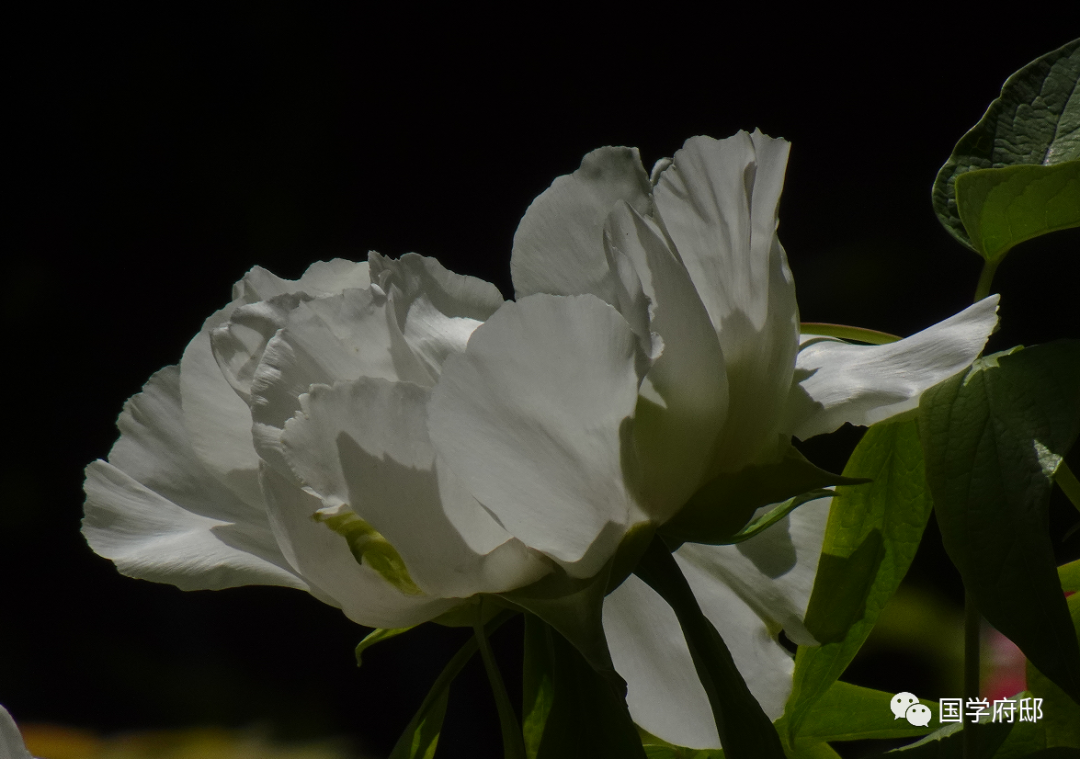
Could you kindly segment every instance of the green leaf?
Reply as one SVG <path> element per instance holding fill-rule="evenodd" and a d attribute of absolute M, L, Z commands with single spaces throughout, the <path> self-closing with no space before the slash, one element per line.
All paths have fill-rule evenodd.
<path fill-rule="evenodd" d="M 1080 591 L 1080 559 L 1058 567 L 1058 574 L 1063 592 L 1076 592 Z"/>
<path fill-rule="evenodd" d="M 612 689 L 610 683 L 597 673 L 571 644 L 539 618 L 528 613 L 525 624 L 525 652 L 523 686 L 523 709 L 525 748 L 529 759 L 602 759 L 607 756 L 616 759 L 646 756 L 623 697 Z"/>
<path fill-rule="evenodd" d="M 773 725 L 749 690 L 726 645 L 713 625 L 703 614 L 686 580 L 661 536 L 656 536 L 644 554 L 635 572 L 672 607 L 680 624 L 700 681 L 709 699 L 721 743 L 728 759 L 784 759 L 783 747 Z"/>
<path fill-rule="evenodd" d="M 885 754 L 897 754 L 896 759 L 991 759 L 1006 740 L 1015 726 L 1021 723 L 992 722 L 985 716 L 982 722 L 967 727 L 975 732 L 975 752 L 970 756 L 965 756 L 963 749 L 963 723 L 951 724 L 934 731 L 921 740 Z"/>
<path fill-rule="evenodd" d="M 660 532 L 671 546 L 691 542 L 718 545 L 732 543 L 733 539 L 747 524 L 756 510 L 763 506 L 779 503 L 808 492 L 839 484 L 852 484 L 857 481 L 827 472 L 808 461 L 793 447 L 789 447 L 784 458 L 777 463 L 750 467 L 735 473 L 719 475 L 702 486 L 687 502 L 677 514 L 660 528 Z"/>
<path fill-rule="evenodd" d="M 1080 340 L 1058 342 L 978 359 L 969 370 L 924 393 L 919 409 L 927 466 L 927 475 L 944 544 L 980 612 L 992 625 L 1018 645 L 1035 666 L 1074 698 L 1080 701 L 1080 651 L 1059 582 L 1048 530 L 1048 505 L 1054 472 L 1080 431 Z"/>
<path fill-rule="evenodd" d="M 892 694 L 843 682 L 835 682 L 817 702 L 814 708 L 802 723 L 795 743 L 796 747 L 806 743 L 876 739 L 915 738 L 932 732 L 936 729 L 931 726 L 920 727 L 911 724 L 905 719 L 896 719 L 891 708 Z M 934 713 L 938 713 L 938 702 L 920 699 L 921 703 L 931 708 Z"/>
<path fill-rule="evenodd" d="M 358 667 L 362 665 L 362 653 L 368 648 L 380 642 L 393 638 L 414 628 L 414 626 L 402 628 L 376 628 L 363 639 L 357 646 L 355 650 L 355 656 Z"/>
<path fill-rule="evenodd" d="M 1080 160 L 1051 165 L 1026 165 L 968 171 L 958 177 L 955 186 L 959 215 L 968 233 L 971 246 L 989 261 L 998 261 L 1013 247 L 1022 242 L 1054 231 L 1080 226 Z"/>
<path fill-rule="evenodd" d="M 931 507 L 924 479 L 923 457 L 914 420 L 870 427 L 854 451 L 843 473 L 847 477 L 872 479 L 868 485 L 838 487 L 826 529 L 822 555 L 806 618 L 808 629 L 825 643 L 818 647 L 799 647 L 796 658 L 793 689 L 785 711 L 791 743 L 795 742 L 818 701 L 827 694 L 867 638 L 880 613 L 906 574 L 921 538 Z"/>
<path fill-rule="evenodd" d="M 420 707 L 399 738 L 388 759 L 431 759 L 435 754 L 447 705 L 449 688 L 452 682 L 479 648 L 475 635 L 466 642 L 450 660 L 432 686 Z M 488 636 L 514 615 L 512 611 L 504 610 L 484 626 Z"/>
<path fill-rule="evenodd" d="M 1007 79 L 998 98 L 993 101 L 983 117 L 956 145 L 949 159 L 938 173 L 932 189 L 933 206 L 940 221 L 960 243 L 977 251 L 969 237 L 957 205 L 956 182 L 958 177 L 970 171 L 1020 165 L 1053 165 L 1080 158 L 1080 92 L 1076 86 L 1080 76 L 1080 40 L 1075 40 L 1027 64 Z"/>

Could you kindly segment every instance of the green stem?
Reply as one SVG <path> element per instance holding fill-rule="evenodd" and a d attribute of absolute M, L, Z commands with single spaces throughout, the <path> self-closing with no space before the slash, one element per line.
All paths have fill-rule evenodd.
<path fill-rule="evenodd" d="M 963 687 L 965 704 L 971 699 L 979 698 L 980 682 L 980 643 L 981 617 L 970 593 L 965 591 L 964 661 L 964 678 Z M 963 721 L 963 759 L 973 759 L 977 756 L 976 735 L 974 731 L 975 725 L 969 721 Z"/>
<path fill-rule="evenodd" d="M 818 335 L 838 338 L 876 345 L 886 344 L 898 341 L 903 338 L 892 334 L 879 331 L 839 324 L 814 322 L 802 322 L 800 326 L 802 334 Z"/>
<path fill-rule="evenodd" d="M 974 298 L 974 302 L 978 302 L 987 297 L 990 293 L 991 288 L 994 276 L 1001 259 L 993 260 L 985 260 Z"/>
<path fill-rule="evenodd" d="M 1080 482 L 1064 460 L 1062 460 L 1054 476 L 1054 480 L 1058 485 L 1066 496 L 1075 507 L 1080 511 Z"/>
<path fill-rule="evenodd" d="M 483 601 L 477 605 L 477 619 L 474 625 L 475 639 L 479 647 L 496 703 L 502 735 L 505 759 L 526 759 L 522 732 L 489 643 L 484 629 L 482 611 Z"/>

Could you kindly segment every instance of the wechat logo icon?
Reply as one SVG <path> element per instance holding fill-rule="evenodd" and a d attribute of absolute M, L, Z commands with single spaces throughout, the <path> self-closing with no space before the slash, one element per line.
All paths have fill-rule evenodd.
<path fill-rule="evenodd" d="M 932 712 L 930 708 L 921 704 L 916 696 L 909 692 L 902 692 L 895 695 L 889 703 L 895 719 L 906 718 L 911 725 L 923 727 L 929 724 Z"/>

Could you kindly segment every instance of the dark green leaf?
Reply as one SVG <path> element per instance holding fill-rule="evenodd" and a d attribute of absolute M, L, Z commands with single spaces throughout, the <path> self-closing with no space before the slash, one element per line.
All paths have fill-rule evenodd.
<path fill-rule="evenodd" d="M 525 747 L 529 759 L 592 759 L 645 757 L 645 753 L 623 697 L 612 688 L 610 683 L 596 672 L 573 646 L 547 624 L 530 614 L 526 616 L 523 691 L 523 708 Z"/>
<path fill-rule="evenodd" d="M 708 482 L 692 496 L 675 517 L 661 527 L 660 532 L 671 546 L 689 542 L 712 544 L 728 544 L 747 524 L 756 510 L 763 506 L 780 503 L 805 493 L 833 485 L 856 482 L 819 468 L 804 458 L 794 447 L 790 447 L 785 457 L 777 463 L 746 468 L 735 473 L 720 475 Z"/>
<path fill-rule="evenodd" d="M 1052 165 L 1080 158 L 1080 94 L 1077 90 L 1077 82 L 1080 77 L 1080 40 L 1076 40 L 1033 61 L 1008 78 L 998 98 L 994 100 L 981 120 L 958 142 L 949 159 L 938 173 L 932 189 L 933 205 L 940 221 L 959 242 L 974 250 L 957 208 L 955 186 L 957 177 L 969 171 L 1019 165 Z"/>
<path fill-rule="evenodd" d="M 728 759 L 784 759 L 783 747 L 773 725 L 749 690 L 726 645 L 713 625 L 703 614 L 686 580 L 662 538 L 656 536 L 643 556 L 635 572 L 672 607 L 680 624 L 699 678 L 710 702 L 721 743 Z"/>
<path fill-rule="evenodd" d="M 446 709 L 450 685 L 479 647 L 475 635 L 461 647 L 439 675 L 420 707 L 399 738 L 388 759 L 431 759 L 435 754 Z M 489 635 L 515 614 L 508 610 L 500 613 L 484 626 Z"/>
<path fill-rule="evenodd" d="M 979 359 L 969 370 L 926 392 L 921 400 L 920 413 L 928 479 L 945 548 L 962 575 L 965 587 L 986 619 L 1019 646 L 1035 666 L 1076 700 L 1080 700 L 1080 652 L 1059 582 L 1048 530 L 1048 503 L 1054 472 L 1080 431 L 1080 341 L 1063 341 Z"/>
<path fill-rule="evenodd" d="M 1065 163 L 1049 165 L 1022 165 L 970 171 L 958 176 L 955 186 L 959 214 L 974 249 L 990 261 L 1000 260 L 1014 245 L 1054 231 L 1080 226 L 1080 160 Z"/>
<path fill-rule="evenodd" d="M 482 601 L 476 611 L 476 624 L 474 628 L 474 637 L 479 647 L 495 700 L 502 734 L 504 759 L 525 759 L 525 749 L 521 729 L 487 638 L 483 620 L 482 611 L 484 605 Z"/>
<path fill-rule="evenodd" d="M 908 570 L 920 540 L 931 508 L 924 477 L 923 457 L 914 420 L 870 427 L 850 459 L 843 474 L 847 477 L 872 479 L 871 484 L 839 487 L 828 520 L 822 554 L 806 618 L 808 629 L 826 643 L 818 647 L 800 647 L 797 653 L 793 689 L 785 711 L 791 742 L 796 742 L 805 721 L 852 660 Z"/>
<path fill-rule="evenodd" d="M 1050 747 L 1057 746 L 1067 746 L 1080 747 L 1080 706 L 1071 699 L 1056 685 L 1035 668 L 1029 660 L 1026 673 L 1028 688 L 1034 696 L 1043 698 L 1044 719 L 1039 723 L 1045 734 L 1045 745 Z M 1074 593 L 1067 600 L 1074 631 L 1080 638 L 1080 595 Z M 1072 562 L 1075 566 L 1080 567 L 1080 562 Z M 1070 570 L 1072 565 L 1066 565 Z"/>

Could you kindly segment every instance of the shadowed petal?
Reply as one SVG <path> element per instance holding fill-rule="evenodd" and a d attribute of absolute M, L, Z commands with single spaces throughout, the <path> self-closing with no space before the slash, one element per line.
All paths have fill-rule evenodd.
<path fill-rule="evenodd" d="M 426 405 L 431 391 L 416 385 L 367 378 L 330 387 L 316 386 L 303 400 L 304 412 L 288 422 L 282 439 L 285 455 L 298 477 L 330 507 L 344 504 L 383 535 L 400 554 L 417 586 L 437 596 L 464 598 L 479 592 L 496 593 L 531 583 L 551 569 L 502 528 L 463 487 L 446 467 L 437 467 L 435 452 L 428 439 Z"/>
<path fill-rule="evenodd" d="M 631 328 L 612 307 L 593 297 L 535 295 L 503 307 L 473 334 L 466 353 L 448 359 L 429 406 L 429 428 L 435 448 L 474 496 L 495 515 L 512 535 L 561 562 L 574 576 L 592 576 L 612 554 L 625 528 L 643 518 L 629 493 L 624 466 L 629 428 L 645 361 Z"/>
<path fill-rule="evenodd" d="M 538 293 L 562 295 L 593 294 L 612 305 L 618 305 L 611 271 L 603 249 L 603 229 L 605 218 L 618 201 L 624 200 L 641 213 L 650 207 L 650 184 L 635 148 L 604 147 L 585 155 L 580 168 L 572 174 L 560 177 L 529 206 L 515 234 L 511 262 L 511 271 L 517 299 Z"/>

